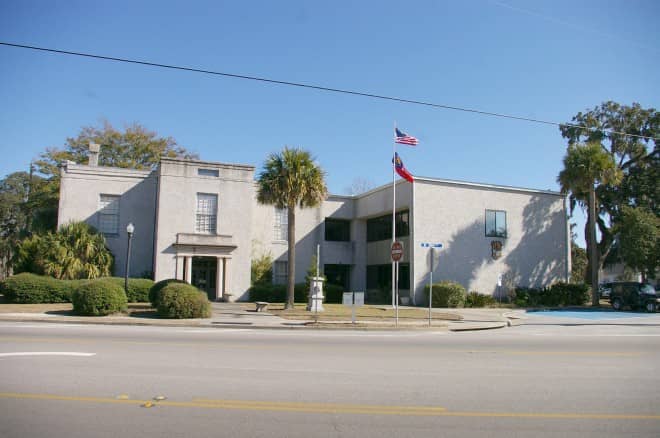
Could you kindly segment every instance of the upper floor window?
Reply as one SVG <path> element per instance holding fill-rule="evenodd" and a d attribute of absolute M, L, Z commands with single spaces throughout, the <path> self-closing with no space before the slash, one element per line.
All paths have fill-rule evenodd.
<path fill-rule="evenodd" d="M 274 240 L 288 240 L 288 209 L 275 208 L 274 223 Z"/>
<path fill-rule="evenodd" d="M 325 241 L 350 241 L 350 221 L 346 220 L 326 218 L 325 221 Z"/>
<path fill-rule="evenodd" d="M 100 232 L 104 234 L 115 235 L 119 234 L 119 203 L 120 195 L 113 195 L 101 194 L 99 201 L 98 228 Z"/>
<path fill-rule="evenodd" d="M 485 233 L 486 237 L 500 237 L 507 238 L 507 232 L 506 211 L 486 210 L 485 217 Z"/>
<path fill-rule="evenodd" d="M 199 176 L 203 176 L 218 177 L 219 175 L 219 170 L 217 169 L 210 169 L 198 168 L 198 174 Z"/>
<path fill-rule="evenodd" d="M 392 237 L 392 214 L 382 216 L 367 220 L 367 241 L 370 242 L 391 239 Z M 409 236 L 409 212 L 408 210 L 396 213 L 396 237 Z"/>
<path fill-rule="evenodd" d="M 197 200 L 196 219 L 195 228 L 195 232 L 202 233 L 215 234 L 217 230 L 217 195 L 213 194 L 197 193 Z"/>

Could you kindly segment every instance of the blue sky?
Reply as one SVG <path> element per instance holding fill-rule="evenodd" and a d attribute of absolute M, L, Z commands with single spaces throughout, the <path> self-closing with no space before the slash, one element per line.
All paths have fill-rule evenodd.
<path fill-rule="evenodd" d="M 52 1 L 0 0 L 0 41 L 127 58 L 360 91 L 567 123 L 576 114 L 608 100 L 657 108 L 660 101 L 660 31 L 657 26 L 660 3 L 653 0 L 609 1 L 530 1 L 508 0 L 426 1 L 281 1 L 202 2 L 130 1 Z M 48 147 L 60 147 L 68 136 L 76 136 L 81 126 L 99 124 L 104 118 L 119 128 L 136 121 L 198 153 L 203 160 L 261 165 L 267 155 L 287 145 L 308 148 L 326 171 L 330 192 L 342 194 L 357 177 L 379 185 L 391 181 L 392 128 L 395 121 L 402 130 L 421 139 L 418 148 L 399 147 L 405 166 L 415 175 L 557 190 L 556 179 L 566 147 L 557 127 L 471 114 L 234 79 L 58 55 L 0 46 L 0 176 L 28 168 L 29 161 Z"/>

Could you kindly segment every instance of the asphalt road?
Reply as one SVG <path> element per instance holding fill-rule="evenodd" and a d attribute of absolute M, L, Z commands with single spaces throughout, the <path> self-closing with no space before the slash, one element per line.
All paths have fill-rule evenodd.
<path fill-rule="evenodd" d="M 11 323 L 0 323 L 0 437 L 7 437 L 229 437 L 505 437 L 660 437 L 660 324 L 601 326 L 563 326 L 549 323 L 482 332 L 457 333 L 437 332 L 376 332 L 236 330 Z"/>

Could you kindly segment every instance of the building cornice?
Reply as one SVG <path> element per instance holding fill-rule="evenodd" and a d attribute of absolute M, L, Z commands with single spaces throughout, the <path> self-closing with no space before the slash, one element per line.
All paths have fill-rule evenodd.
<path fill-rule="evenodd" d="M 159 160 L 164 163 L 180 164 L 193 165 L 201 165 L 210 168 L 216 168 L 233 169 L 247 171 L 255 171 L 255 166 L 250 165 L 227 163 L 216 162 L 196 160 L 189 159 L 177 158 L 164 157 Z"/>
<path fill-rule="evenodd" d="M 144 179 L 148 177 L 152 174 L 153 170 L 140 170 L 123 168 L 100 166 L 92 166 L 79 164 L 69 161 L 67 161 L 61 165 L 63 172 L 69 175 L 90 175 L 97 176 L 114 177 L 131 178 Z"/>

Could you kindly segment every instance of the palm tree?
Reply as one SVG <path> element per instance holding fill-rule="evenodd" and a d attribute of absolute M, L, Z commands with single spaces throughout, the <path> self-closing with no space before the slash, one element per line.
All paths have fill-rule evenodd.
<path fill-rule="evenodd" d="M 596 196 L 596 186 L 603 184 L 617 185 L 621 179 L 621 173 L 611 155 L 597 143 L 582 144 L 576 143 L 569 145 L 566 156 L 563 161 L 564 167 L 558 177 L 562 192 L 566 193 L 570 192 L 574 201 L 579 202 L 582 206 L 586 201 L 588 208 L 588 217 L 586 238 L 593 306 L 599 306 L 598 281 L 598 270 L 600 266 L 600 259 L 596 237 L 596 222 L 598 214 L 596 207 L 597 203 Z"/>
<path fill-rule="evenodd" d="M 324 178 L 324 172 L 314 161 L 309 152 L 300 149 L 285 147 L 281 153 L 269 155 L 258 178 L 258 191 L 257 198 L 259 203 L 271 205 L 281 209 L 287 208 L 288 222 L 288 255 L 287 302 L 284 309 L 292 309 L 294 305 L 295 259 L 295 207 L 308 208 L 317 206 L 327 197 L 327 189 Z"/>
<path fill-rule="evenodd" d="M 50 232 L 44 235 L 35 234 L 21 244 L 21 259 L 18 270 L 48 275 L 60 279 L 91 279 L 111 275 L 114 259 L 106 244 L 104 236 L 84 222 L 75 222 L 63 225 L 56 233 Z"/>

